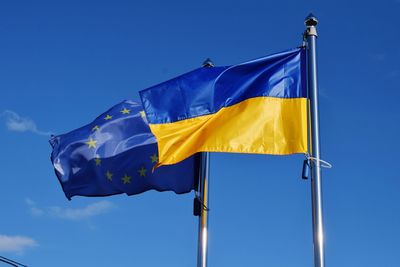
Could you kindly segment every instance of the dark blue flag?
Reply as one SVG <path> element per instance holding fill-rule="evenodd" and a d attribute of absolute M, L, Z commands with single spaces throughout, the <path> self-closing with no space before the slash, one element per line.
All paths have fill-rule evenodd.
<path fill-rule="evenodd" d="M 50 143 L 53 148 L 51 159 L 57 176 L 68 199 L 75 195 L 86 196 L 105 196 L 123 193 L 130 195 L 137 194 L 153 189 L 159 191 L 171 190 L 178 194 L 190 192 L 197 185 L 198 165 L 196 155 L 176 165 L 164 166 L 156 169 L 152 173 L 152 168 L 158 161 L 157 143 L 147 124 L 141 105 L 131 101 L 123 101 L 102 114 L 91 123 L 85 126 L 65 134 L 52 137 Z"/>

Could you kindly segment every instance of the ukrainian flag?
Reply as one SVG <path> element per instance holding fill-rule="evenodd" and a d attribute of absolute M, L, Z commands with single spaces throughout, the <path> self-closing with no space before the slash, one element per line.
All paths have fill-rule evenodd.
<path fill-rule="evenodd" d="M 305 153 L 307 149 L 307 95 L 305 73 L 305 48 L 298 48 L 232 66 L 200 68 L 140 92 L 143 105 L 150 128 L 158 141 L 159 165 L 165 165 L 174 164 L 181 161 L 197 152 L 227 152 L 269 154 L 280 155 L 298 153 Z"/>

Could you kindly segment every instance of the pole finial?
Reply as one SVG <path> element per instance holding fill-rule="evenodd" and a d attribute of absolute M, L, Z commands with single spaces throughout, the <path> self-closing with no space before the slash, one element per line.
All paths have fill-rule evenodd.
<path fill-rule="evenodd" d="M 208 58 L 203 62 L 202 66 L 205 67 L 214 67 L 214 64 L 210 58 Z"/>
<path fill-rule="evenodd" d="M 318 20 L 311 12 L 305 19 L 305 25 L 308 27 L 312 26 L 316 26 L 318 24 Z"/>
<path fill-rule="evenodd" d="M 305 22 L 306 28 L 307 28 L 304 34 L 304 38 L 308 37 L 306 36 L 312 36 L 310 35 L 317 36 L 317 33 L 316 26 L 318 23 L 318 21 L 316 17 L 311 13 L 306 17 Z"/>

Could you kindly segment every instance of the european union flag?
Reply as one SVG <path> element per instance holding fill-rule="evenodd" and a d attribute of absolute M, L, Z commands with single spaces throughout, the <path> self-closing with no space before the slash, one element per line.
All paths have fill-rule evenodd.
<path fill-rule="evenodd" d="M 91 123 L 85 126 L 63 135 L 53 136 L 50 141 L 53 148 L 51 159 L 57 176 L 68 199 L 75 195 L 86 196 L 105 196 L 123 193 L 130 195 L 138 194 L 148 190 L 166 191 L 171 190 L 178 194 L 190 192 L 197 185 L 198 171 L 197 155 L 177 164 L 158 168 L 152 173 L 152 168 L 158 161 L 157 141 L 149 128 L 141 105 L 131 101 L 123 101 L 102 114 Z"/>

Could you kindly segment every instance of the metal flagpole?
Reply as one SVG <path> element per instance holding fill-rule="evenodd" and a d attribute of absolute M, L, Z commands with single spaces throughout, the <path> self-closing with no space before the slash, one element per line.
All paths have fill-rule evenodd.
<path fill-rule="evenodd" d="M 201 158 L 200 163 L 200 183 L 199 187 L 200 199 L 199 225 L 198 236 L 198 246 L 197 267 L 207 267 L 207 261 L 208 239 L 208 216 L 209 208 L 208 210 L 209 194 L 209 160 L 210 154 L 207 152 L 203 152 L 199 154 Z M 213 67 L 214 65 L 213 63 L 209 58 L 203 63 L 203 67 Z"/>
<path fill-rule="evenodd" d="M 305 36 L 307 41 L 308 67 L 308 87 L 310 100 L 311 130 L 311 144 L 310 155 L 313 160 L 310 160 L 311 172 L 312 209 L 313 229 L 314 257 L 314 267 L 324 267 L 324 238 L 322 206 L 322 195 L 321 172 L 319 127 L 318 104 L 318 92 L 317 73 L 316 50 L 316 43 L 317 35 L 316 26 L 318 21 L 314 15 L 310 14 L 305 20 L 306 29 Z"/>
<path fill-rule="evenodd" d="M 198 256 L 197 267 L 207 267 L 207 260 L 208 238 L 208 203 L 209 181 L 209 152 L 201 152 L 200 171 L 200 185 L 199 189 L 200 193 L 200 199 L 201 203 L 200 208 L 199 224 L 198 239 Z"/>

